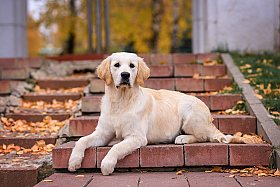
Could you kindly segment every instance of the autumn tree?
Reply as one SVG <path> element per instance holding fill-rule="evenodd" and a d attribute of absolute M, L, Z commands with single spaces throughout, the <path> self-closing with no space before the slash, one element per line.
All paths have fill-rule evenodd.
<path fill-rule="evenodd" d="M 39 24 L 33 19 L 32 14 L 28 14 L 27 30 L 28 48 L 28 56 L 32 57 L 33 56 L 37 56 L 39 55 L 39 51 L 40 49 L 43 45 L 43 39 L 42 35 L 39 30 Z"/>

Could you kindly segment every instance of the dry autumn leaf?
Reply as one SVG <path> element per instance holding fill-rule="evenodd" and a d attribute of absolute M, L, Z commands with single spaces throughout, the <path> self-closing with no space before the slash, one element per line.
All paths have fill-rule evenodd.
<path fill-rule="evenodd" d="M 77 175 L 74 177 L 84 177 L 84 175 Z"/>
<path fill-rule="evenodd" d="M 53 182 L 53 180 L 43 180 L 43 182 Z"/>
<path fill-rule="evenodd" d="M 246 79 L 245 79 L 241 82 L 246 83 L 250 83 L 250 81 Z"/>

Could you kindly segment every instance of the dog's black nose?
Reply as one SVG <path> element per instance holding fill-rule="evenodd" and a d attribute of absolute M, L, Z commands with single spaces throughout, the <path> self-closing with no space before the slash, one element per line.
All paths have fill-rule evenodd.
<path fill-rule="evenodd" d="M 122 72 L 121 75 L 122 78 L 126 80 L 127 79 L 130 77 L 130 73 L 128 72 Z"/>

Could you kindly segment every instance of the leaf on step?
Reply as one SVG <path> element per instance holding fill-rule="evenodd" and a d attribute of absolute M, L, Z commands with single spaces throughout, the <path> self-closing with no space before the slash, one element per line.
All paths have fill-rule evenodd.
<path fill-rule="evenodd" d="M 250 83 L 250 81 L 246 79 L 245 79 L 241 82 L 246 83 Z"/>
<path fill-rule="evenodd" d="M 84 175 L 77 175 L 74 177 L 84 177 Z"/>
<path fill-rule="evenodd" d="M 43 180 L 43 182 L 53 182 L 53 180 Z"/>

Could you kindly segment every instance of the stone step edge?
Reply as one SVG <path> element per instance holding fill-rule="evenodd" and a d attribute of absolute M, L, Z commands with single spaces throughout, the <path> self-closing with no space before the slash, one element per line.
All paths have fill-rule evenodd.
<path fill-rule="evenodd" d="M 215 95 L 193 95 L 195 96 L 201 100 L 208 106 L 211 111 L 224 110 L 233 108 L 236 105 L 237 101 L 243 100 L 242 99 L 242 95 L 240 94 L 219 94 Z M 91 96 L 86 96 L 82 98 L 82 112 L 85 113 L 100 112 L 100 103 L 102 96 L 100 95 L 93 95 Z"/>
<path fill-rule="evenodd" d="M 37 184 L 37 177 L 38 173 L 37 168 L 0 168 L 0 175 L 1 175 L 0 179 L 2 179 L 1 181 L 1 185 L 6 186 L 33 186 Z"/>
<path fill-rule="evenodd" d="M 6 113 L 5 117 L 10 118 L 12 118 L 14 120 L 26 120 L 28 122 L 39 122 L 43 121 L 44 117 L 49 116 L 51 116 L 53 120 L 56 120 L 63 121 L 69 118 L 70 118 L 70 113 L 65 112 L 57 113 L 38 113 L 31 112 L 27 113 Z"/>
<path fill-rule="evenodd" d="M 60 78 L 56 79 L 37 79 L 36 82 L 40 87 L 42 89 L 47 89 L 47 88 L 51 89 L 55 89 L 66 88 L 64 89 L 70 88 L 86 86 L 90 83 L 90 79 L 86 78 L 69 78 L 65 79 Z"/>
<path fill-rule="evenodd" d="M 272 146 L 267 144 L 234 144 L 212 143 L 197 143 L 191 144 L 180 145 L 170 144 L 148 145 L 140 148 L 123 159 L 118 161 L 116 168 L 134 168 L 157 167 L 172 167 L 195 166 L 212 166 L 216 165 L 223 166 L 247 166 L 262 165 L 264 166 L 269 165 L 269 158 L 270 152 L 266 150 L 272 149 Z M 100 168 L 101 162 L 111 147 L 95 147 L 86 149 L 81 168 Z M 56 169 L 68 168 L 68 161 L 75 143 L 74 140 L 73 142 L 69 142 L 53 149 L 53 167 Z"/>
<path fill-rule="evenodd" d="M 256 133 L 257 129 L 256 128 L 256 118 L 252 116 L 246 115 L 212 115 L 212 116 L 214 120 L 213 122 L 216 127 L 222 132 L 226 134 L 233 134 L 237 132 L 241 132 L 245 134 Z M 95 129 L 98 123 L 99 117 L 100 116 L 81 116 L 83 117 L 74 118 L 69 120 L 69 134 L 70 134 L 74 137 L 85 136 L 91 134 Z"/>
<path fill-rule="evenodd" d="M 46 144 L 51 144 L 55 145 L 56 143 L 56 136 L 54 135 L 47 135 L 49 136 L 39 137 L 32 137 L 28 136 L 24 137 L 0 137 L 0 145 L 4 145 L 3 144 L 7 145 L 12 144 L 17 145 L 21 147 L 27 148 L 31 148 L 36 142 L 37 141 L 44 140 Z"/>
<path fill-rule="evenodd" d="M 232 79 L 230 78 L 208 78 L 210 79 L 204 78 L 181 78 L 177 77 L 179 78 L 150 78 L 145 81 L 144 86 L 145 87 L 156 89 L 161 89 L 174 90 L 184 92 L 195 92 L 214 91 L 218 91 L 223 89 L 223 87 L 227 86 L 231 86 L 231 83 Z M 99 79 L 92 79 L 90 83 L 90 92 L 93 93 L 104 93 L 105 87 L 105 82 Z"/>
<path fill-rule="evenodd" d="M 23 95 L 23 99 L 32 102 L 41 101 L 48 102 L 52 102 L 53 99 L 64 102 L 66 100 L 80 100 L 83 95 L 83 93 L 38 93 L 28 92 L 30 93 L 26 93 Z"/>

